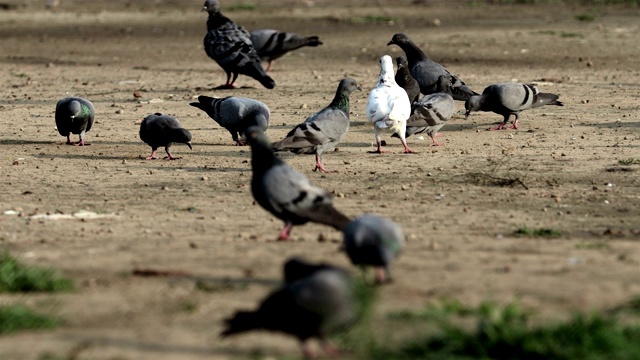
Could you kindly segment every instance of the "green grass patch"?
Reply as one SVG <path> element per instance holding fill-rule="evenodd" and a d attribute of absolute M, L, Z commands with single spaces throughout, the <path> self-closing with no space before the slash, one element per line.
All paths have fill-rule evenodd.
<path fill-rule="evenodd" d="M 609 244 L 605 242 L 582 242 L 577 244 L 576 243 L 576 248 L 579 249 L 593 249 L 597 250 L 604 249 L 609 249 L 611 248 Z"/>
<path fill-rule="evenodd" d="M 13 257 L 6 251 L 0 255 L 0 292 L 54 292 L 70 290 L 74 287 L 71 280 L 59 276 L 53 271 L 48 269 L 27 267 L 21 264 Z"/>
<path fill-rule="evenodd" d="M 630 158 L 626 159 L 623 159 L 619 160 L 619 164 L 624 165 L 640 165 L 640 159 L 636 158 Z"/>
<path fill-rule="evenodd" d="M 347 350 L 351 353 L 366 353 L 370 348 L 375 347 L 375 337 L 373 331 L 374 327 L 373 318 L 374 305 L 377 298 L 377 291 L 378 287 L 372 286 L 363 279 L 354 280 L 354 286 L 353 290 L 357 305 L 356 313 L 357 321 L 356 325 L 347 332 L 339 334 L 333 337 L 339 345 L 341 349 Z"/>
<path fill-rule="evenodd" d="M 566 38 L 583 38 L 583 35 L 579 33 L 567 32 L 562 32 L 560 35 L 561 37 Z"/>
<path fill-rule="evenodd" d="M 355 17 L 350 20 L 355 23 L 388 23 L 395 22 L 398 20 L 396 17 L 384 16 L 377 16 L 367 15 L 369 16 L 359 17 Z"/>
<path fill-rule="evenodd" d="M 254 4 L 246 3 L 241 3 L 237 4 L 231 5 L 225 9 L 227 10 L 225 11 L 253 11 L 258 10 L 258 5 Z"/>
<path fill-rule="evenodd" d="M 542 31 L 538 31 L 537 33 L 543 35 L 556 35 L 557 32 L 553 30 L 540 30 Z"/>
<path fill-rule="evenodd" d="M 55 328 L 58 324 L 58 321 L 48 316 L 36 313 L 30 309 L 22 305 L 10 305 L 8 306 L 0 306 L 0 334 L 6 334 L 24 330 L 49 329 Z"/>
<path fill-rule="evenodd" d="M 531 313 L 514 304 L 500 307 L 485 302 L 476 308 L 446 305 L 427 309 L 418 313 L 415 318 L 428 320 L 437 325 L 438 330 L 432 335 L 417 335 L 412 339 L 395 346 L 386 342 L 372 346 L 364 357 L 371 359 L 517 359 L 635 359 L 640 352 L 640 326 L 637 322 L 629 325 L 623 325 L 614 318 L 595 315 L 575 314 L 569 321 L 534 326 L 530 324 Z M 474 321 L 465 325 L 460 322 L 460 316 L 472 317 Z"/>
<path fill-rule="evenodd" d="M 562 234 L 558 231 L 553 229 L 545 228 L 532 229 L 527 227 L 520 227 L 514 231 L 514 234 L 518 236 L 541 237 L 549 238 L 554 237 L 558 237 Z"/>

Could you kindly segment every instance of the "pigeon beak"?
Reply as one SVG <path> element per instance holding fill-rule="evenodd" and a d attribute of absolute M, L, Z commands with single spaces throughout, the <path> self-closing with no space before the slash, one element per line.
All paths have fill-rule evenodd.
<path fill-rule="evenodd" d="M 359 85 L 357 85 L 356 89 L 360 91 L 362 91 L 362 87 Z"/>
<path fill-rule="evenodd" d="M 191 149 L 189 150 L 193 150 L 191 142 L 187 142 L 186 145 Z"/>
<path fill-rule="evenodd" d="M 387 45 L 387 46 L 395 44 L 396 43 L 392 40 L 388 42 Z"/>

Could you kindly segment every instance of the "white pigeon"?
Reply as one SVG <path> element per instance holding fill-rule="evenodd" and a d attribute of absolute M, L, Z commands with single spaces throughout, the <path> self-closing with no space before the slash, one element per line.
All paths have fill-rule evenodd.
<path fill-rule="evenodd" d="M 381 69 L 378 82 L 375 88 L 370 92 L 366 108 L 366 117 L 374 126 L 377 149 L 371 153 L 382 153 L 380 133 L 381 130 L 388 130 L 398 135 L 404 147 L 404 153 L 415 153 L 408 146 L 406 142 L 406 123 L 411 113 L 411 104 L 405 90 L 397 84 L 394 78 L 393 64 L 390 56 L 384 55 L 380 60 Z"/>

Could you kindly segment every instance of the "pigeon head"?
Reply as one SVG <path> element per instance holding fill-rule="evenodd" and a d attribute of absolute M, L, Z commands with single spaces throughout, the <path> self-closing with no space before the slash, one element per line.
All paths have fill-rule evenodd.
<path fill-rule="evenodd" d="M 358 90 L 362 91 L 362 89 L 360 85 L 354 79 L 350 78 L 346 78 L 341 81 L 340 86 L 341 91 L 342 91 L 350 95 L 353 91 Z"/>
<path fill-rule="evenodd" d="M 74 100 L 70 102 L 69 101 L 68 108 L 69 112 L 72 119 L 81 115 L 82 111 L 82 106 L 79 101 Z"/>
<path fill-rule="evenodd" d="M 482 106 L 482 96 L 478 95 L 473 95 L 475 96 L 470 96 L 465 102 L 465 107 L 466 111 L 465 115 L 467 119 L 470 117 L 472 111 L 478 111 Z"/>
<path fill-rule="evenodd" d="M 391 45 L 395 45 L 402 46 L 402 44 L 405 44 L 411 42 L 411 41 L 408 36 L 402 33 L 398 33 L 394 35 L 393 35 L 392 39 L 387 44 L 387 46 Z"/>
<path fill-rule="evenodd" d="M 379 78 L 379 83 L 395 83 L 394 76 L 393 65 L 391 57 L 387 55 L 381 56 L 380 62 L 381 70 Z"/>
<path fill-rule="evenodd" d="M 219 12 L 221 7 L 219 1 L 217 0 L 205 0 L 202 11 L 206 11 L 210 13 L 217 13 Z"/>
<path fill-rule="evenodd" d="M 176 128 L 171 130 L 171 142 L 179 143 L 183 143 L 186 144 L 192 151 L 191 138 L 192 140 L 192 135 L 188 130 L 181 128 Z"/>
<path fill-rule="evenodd" d="M 405 67 L 406 68 L 408 64 L 407 61 L 406 57 L 402 56 L 398 56 L 396 59 L 396 62 L 398 69 Z"/>

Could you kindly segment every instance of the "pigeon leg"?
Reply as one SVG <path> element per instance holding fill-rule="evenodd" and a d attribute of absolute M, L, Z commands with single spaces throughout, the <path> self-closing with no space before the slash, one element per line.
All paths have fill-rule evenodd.
<path fill-rule="evenodd" d="M 306 341 L 301 342 L 301 347 L 303 355 L 305 359 L 314 359 L 315 357 L 315 355 L 309 345 L 308 341 L 304 340 Z"/>
<path fill-rule="evenodd" d="M 405 139 L 402 136 L 400 139 L 404 148 L 403 153 L 411 153 L 415 154 L 418 153 L 409 148 L 407 144 Z"/>
<path fill-rule="evenodd" d="M 437 133 L 432 136 L 430 136 L 432 140 L 432 142 L 431 146 L 444 146 L 444 144 L 436 141 L 436 137 L 441 134 L 439 134 Z"/>
<path fill-rule="evenodd" d="M 317 152 L 316 155 L 316 162 L 315 167 L 313 171 L 319 170 L 319 171 L 324 173 L 328 173 L 337 172 L 335 171 L 330 171 L 325 168 L 322 162 L 320 155 Z"/>
<path fill-rule="evenodd" d="M 501 130 L 505 129 L 505 127 L 508 122 L 510 115 L 508 114 L 506 115 L 505 115 L 502 123 L 497 126 L 493 128 L 487 129 L 491 131 L 497 130 Z M 516 119 L 517 121 L 517 116 Z"/>
<path fill-rule="evenodd" d="M 145 159 L 147 160 L 153 160 L 157 159 L 156 152 L 157 149 L 152 149 L 152 152 L 150 156 Z"/>
<path fill-rule="evenodd" d="M 70 136 L 71 135 L 67 135 L 67 140 L 66 145 L 73 145 L 75 144 L 71 141 Z"/>
<path fill-rule="evenodd" d="M 236 74 L 234 74 L 233 81 L 230 81 L 232 74 L 233 73 L 229 72 L 227 74 L 227 79 L 225 84 L 215 87 L 215 89 L 234 89 L 235 87 L 233 84 L 238 75 Z"/>
<path fill-rule="evenodd" d="M 376 143 L 377 145 L 377 150 L 375 151 L 370 151 L 367 153 L 373 153 L 378 154 L 387 153 L 390 151 L 383 151 L 381 148 L 381 140 L 378 128 L 374 126 Z"/>
<path fill-rule="evenodd" d="M 241 141 L 243 140 L 236 139 L 235 142 L 236 140 L 236 146 L 246 146 L 249 144 L 245 141 Z"/>
<path fill-rule="evenodd" d="M 290 239 L 290 237 L 289 237 L 292 225 L 292 223 L 288 222 L 286 222 L 285 225 L 279 234 L 277 241 L 289 241 Z"/>
<path fill-rule="evenodd" d="M 266 67 L 265 72 L 269 72 L 272 66 L 272 62 L 273 61 L 269 60 L 267 68 Z"/>
<path fill-rule="evenodd" d="M 90 143 L 86 143 L 82 137 L 81 135 L 79 138 L 79 141 L 76 143 L 73 144 L 76 146 L 87 146 L 91 145 Z"/>
<path fill-rule="evenodd" d="M 517 124 L 518 126 L 518 114 L 515 114 L 515 119 L 513 125 L 508 128 L 510 129 L 518 129 Z"/>
<path fill-rule="evenodd" d="M 181 158 L 179 157 L 175 157 L 170 153 L 169 148 L 167 145 L 165 148 L 167 155 L 165 158 L 167 160 L 177 160 Z"/>
<path fill-rule="evenodd" d="M 385 275 L 386 271 L 384 267 L 376 267 L 375 270 L 375 284 L 377 285 L 381 285 L 386 283 L 390 281 L 385 277 Z"/>

